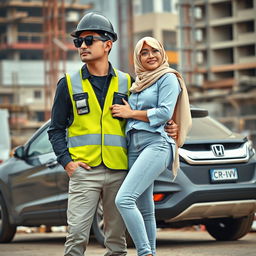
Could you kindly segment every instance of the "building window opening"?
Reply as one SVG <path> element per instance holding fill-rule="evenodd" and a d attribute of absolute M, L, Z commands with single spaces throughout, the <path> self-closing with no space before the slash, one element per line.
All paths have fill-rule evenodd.
<path fill-rule="evenodd" d="M 239 0 L 237 1 L 238 7 L 239 10 L 248 9 L 252 9 L 254 7 L 253 4 L 253 0 L 242 0 L 244 1 Z"/>
<path fill-rule="evenodd" d="M 164 30 L 163 33 L 163 45 L 166 51 L 167 50 L 177 50 L 177 35 L 176 31 L 170 31 Z"/>
<path fill-rule="evenodd" d="M 163 0 L 163 12 L 172 12 L 173 11 L 172 8 L 172 1 L 170 0 Z"/>
<path fill-rule="evenodd" d="M 142 12 L 143 14 L 148 13 L 152 13 L 154 9 L 153 6 L 153 0 L 142 0 Z"/>
<path fill-rule="evenodd" d="M 42 97 L 42 92 L 38 90 L 34 91 L 34 98 L 37 99 L 41 99 Z"/>

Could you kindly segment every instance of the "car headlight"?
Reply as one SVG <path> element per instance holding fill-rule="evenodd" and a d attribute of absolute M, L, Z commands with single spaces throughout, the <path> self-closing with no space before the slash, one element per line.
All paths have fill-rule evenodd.
<path fill-rule="evenodd" d="M 251 140 L 248 140 L 247 143 L 248 150 L 249 154 L 249 158 L 252 158 L 250 157 L 254 156 L 255 152 L 255 149 L 253 148 L 253 144 Z"/>

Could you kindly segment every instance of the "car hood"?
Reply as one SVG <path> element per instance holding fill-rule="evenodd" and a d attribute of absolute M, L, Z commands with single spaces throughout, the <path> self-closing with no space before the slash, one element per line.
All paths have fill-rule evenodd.
<path fill-rule="evenodd" d="M 202 118 L 194 118 L 192 128 L 187 137 L 186 140 L 185 144 L 211 143 L 241 143 L 245 141 L 246 140 L 246 136 L 242 134 L 240 134 L 233 132 L 223 125 L 214 119 L 213 119 L 209 117 L 206 117 Z"/>
<path fill-rule="evenodd" d="M 233 133 L 230 135 L 221 134 L 217 136 L 210 136 L 206 138 L 202 138 L 202 136 L 195 136 L 191 137 L 187 136 L 187 138 L 185 142 L 185 144 L 189 144 L 212 143 L 242 143 L 246 141 L 247 140 L 245 136 L 235 133 Z"/>

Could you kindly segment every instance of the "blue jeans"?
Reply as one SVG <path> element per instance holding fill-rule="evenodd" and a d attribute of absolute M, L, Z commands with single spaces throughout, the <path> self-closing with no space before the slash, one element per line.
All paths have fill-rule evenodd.
<path fill-rule="evenodd" d="M 129 171 L 117 194 L 115 203 L 123 218 L 127 228 L 133 240 L 137 250 L 138 255 L 142 256 L 150 254 L 156 255 L 156 226 L 153 196 L 153 185 L 154 181 L 169 165 L 172 160 L 172 146 L 158 133 L 153 133 L 145 131 L 135 131 L 128 135 L 128 141 Z"/>

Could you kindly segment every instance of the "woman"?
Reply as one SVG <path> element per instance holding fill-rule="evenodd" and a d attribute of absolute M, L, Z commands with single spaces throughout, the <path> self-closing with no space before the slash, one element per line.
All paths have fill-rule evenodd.
<path fill-rule="evenodd" d="M 116 199 L 116 204 L 123 218 L 127 228 L 135 244 L 139 256 L 147 256 L 156 254 L 156 227 L 154 211 L 153 192 L 153 181 L 174 161 L 175 141 L 165 133 L 164 127 L 167 122 L 173 115 L 177 100 L 181 90 L 179 82 L 177 78 L 178 72 L 169 67 L 166 54 L 161 43 L 151 37 L 145 37 L 140 40 L 135 47 L 134 56 L 136 79 L 131 89 L 132 94 L 129 98 L 129 103 L 123 100 L 124 105 L 118 105 L 116 104 L 111 107 L 113 117 L 127 118 L 126 132 L 128 141 L 129 172 L 118 193 Z"/>

